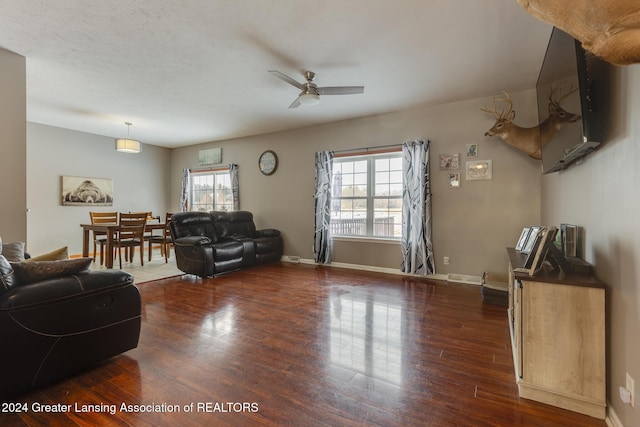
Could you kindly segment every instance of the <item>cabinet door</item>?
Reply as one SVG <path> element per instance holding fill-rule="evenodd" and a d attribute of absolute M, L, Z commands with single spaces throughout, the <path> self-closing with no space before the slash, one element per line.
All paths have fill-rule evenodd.
<path fill-rule="evenodd" d="M 523 322 L 522 303 L 521 299 L 522 293 L 522 282 L 516 279 L 514 282 L 513 292 L 514 304 L 514 350 L 515 358 L 514 360 L 517 380 L 518 379 L 522 378 L 523 371 L 523 367 L 522 363 L 523 359 L 522 346 L 522 328 Z"/>
<path fill-rule="evenodd" d="M 524 281 L 521 291 L 522 313 L 522 367 L 521 376 L 527 383 L 543 389 L 556 391 L 566 395 L 579 396 L 599 401 L 605 401 L 605 324 L 604 289 Z"/>

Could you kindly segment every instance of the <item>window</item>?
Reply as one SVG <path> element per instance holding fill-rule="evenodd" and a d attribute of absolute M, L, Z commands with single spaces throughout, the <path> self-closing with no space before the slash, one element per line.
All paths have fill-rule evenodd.
<path fill-rule="evenodd" d="M 228 211 L 233 210 L 233 204 L 231 182 L 228 170 L 221 170 L 219 171 L 191 173 L 190 194 L 191 205 L 190 210 L 195 211 L 204 211 L 206 212 L 214 210 L 221 211 Z"/>
<path fill-rule="evenodd" d="M 402 222 L 402 199 L 403 183 L 402 160 L 401 153 L 387 153 L 375 155 L 343 157 L 334 159 L 333 168 L 331 231 L 334 236 L 354 236 L 392 238 L 400 238 Z"/>

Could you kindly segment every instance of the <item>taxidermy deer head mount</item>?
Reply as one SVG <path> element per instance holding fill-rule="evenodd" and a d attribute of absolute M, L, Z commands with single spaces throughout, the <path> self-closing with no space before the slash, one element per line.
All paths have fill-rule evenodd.
<path fill-rule="evenodd" d="M 562 93 L 561 86 L 556 86 L 555 81 L 551 87 L 548 106 L 549 116 L 537 126 L 528 128 L 521 127 L 513 123 L 515 116 L 512 99 L 509 93 L 502 91 L 507 98 L 493 98 L 493 109 L 484 108 L 480 110 L 496 116 L 496 123 L 485 133 L 486 137 L 498 136 L 506 143 L 526 153 L 534 159 L 541 159 L 541 150 L 554 136 L 564 123 L 572 123 L 582 118 L 578 115 L 565 111 L 559 104 L 578 89 L 572 86 L 566 93 Z M 497 111 L 497 101 L 505 102 L 509 105 L 506 110 Z"/>
<path fill-rule="evenodd" d="M 584 49 L 613 64 L 624 65 L 640 62 L 640 8 L 638 0 L 517 0 L 520 5 L 529 13 L 539 19 L 561 29 L 581 42 Z"/>

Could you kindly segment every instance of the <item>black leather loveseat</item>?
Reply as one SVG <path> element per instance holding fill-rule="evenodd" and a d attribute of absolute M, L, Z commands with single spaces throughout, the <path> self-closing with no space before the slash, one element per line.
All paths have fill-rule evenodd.
<path fill-rule="evenodd" d="M 273 229 L 256 230 L 252 213 L 247 211 L 239 211 L 223 212 L 215 211 L 210 213 L 204 212 L 182 212 L 173 214 L 170 224 L 176 258 L 177 267 L 183 272 L 205 278 L 231 271 L 280 260 L 283 252 L 283 241 L 280 231 Z"/>
<path fill-rule="evenodd" d="M 141 324 L 141 301 L 139 292 L 130 274 L 117 270 L 88 271 L 91 259 L 77 259 L 65 261 L 47 261 L 27 263 L 10 263 L 0 254 L 0 363 L 3 367 L 0 383 L 0 397 L 13 395 L 30 387 L 61 379 L 71 374 L 88 368 L 108 358 L 137 347 Z"/>

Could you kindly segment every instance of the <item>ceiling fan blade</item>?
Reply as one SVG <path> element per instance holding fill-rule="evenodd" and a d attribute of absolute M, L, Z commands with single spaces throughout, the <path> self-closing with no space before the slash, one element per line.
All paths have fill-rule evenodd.
<path fill-rule="evenodd" d="M 343 86 L 339 87 L 317 87 L 318 94 L 323 95 L 333 95 L 356 94 L 360 94 L 364 92 L 364 86 Z"/>
<path fill-rule="evenodd" d="M 292 78 L 276 70 L 269 70 L 268 72 L 286 82 L 298 88 L 299 89 L 303 90 L 306 86 L 298 82 Z"/>
<path fill-rule="evenodd" d="M 296 108 L 300 106 L 301 104 L 300 99 L 299 97 L 295 99 L 288 108 Z"/>

